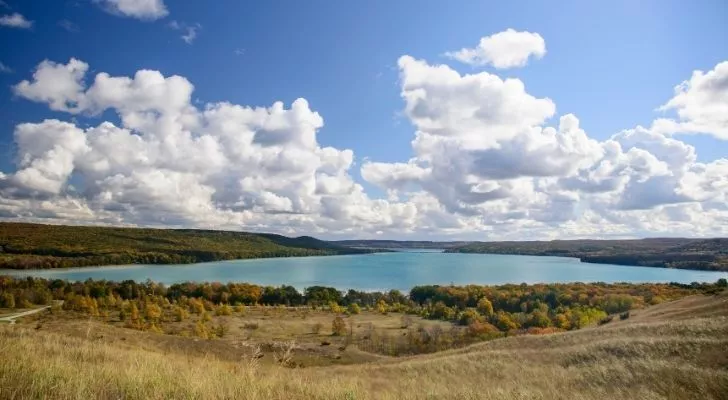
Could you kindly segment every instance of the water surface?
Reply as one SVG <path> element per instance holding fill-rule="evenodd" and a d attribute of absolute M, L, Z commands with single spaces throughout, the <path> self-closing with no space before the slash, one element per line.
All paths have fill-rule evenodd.
<path fill-rule="evenodd" d="M 228 261 L 177 265 L 140 265 L 42 270 L 0 270 L 0 275 L 31 276 L 55 279 L 82 280 L 89 278 L 117 281 L 128 280 L 144 281 L 148 279 L 165 284 L 189 281 L 247 282 L 264 285 L 291 285 L 299 289 L 316 285 L 331 286 L 339 289 L 376 290 L 398 289 L 405 291 L 416 285 L 433 284 L 446 285 L 524 283 L 587 282 L 714 282 L 718 279 L 728 277 L 728 273 L 582 263 L 577 258 L 445 253 L 424 249 L 404 252 L 335 256 L 278 258 Z"/>

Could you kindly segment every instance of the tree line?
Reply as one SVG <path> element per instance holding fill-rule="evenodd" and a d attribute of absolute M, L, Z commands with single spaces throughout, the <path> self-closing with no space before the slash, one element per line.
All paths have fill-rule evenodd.
<path fill-rule="evenodd" d="M 667 284 L 596 283 L 479 285 L 453 286 L 426 285 L 414 287 L 406 294 L 394 289 L 386 292 L 341 291 L 331 287 L 319 286 L 308 287 L 302 292 L 291 286 L 264 286 L 247 283 L 189 282 L 165 285 L 150 281 L 140 282 L 129 280 L 118 282 L 91 279 L 81 282 L 0 276 L 0 307 L 10 308 L 49 304 L 54 300 L 65 300 L 67 308 L 97 314 L 107 306 L 124 304 L 127 313 L 132 314 L 147 310 L 153 305 L 175 313 L 190 312 L 199 314 L 206 311 L 223 312 L 248 305 L 305 306 L 327 309 L 337 313 L 358 314 L 362 309 L 383 313 L 394 312 L 448 321 L 468 327 L 473 334 L 487 336 L 497 332 L 508 332 L 517 330 L 550 331 L 576 329 L 602 321 L 611 314 L 621 313 L 698 293 L 714 293 L 724 289 L 728 284 L 724 278 L 715 283 Z M 157 315 L 156 309 L 152 309 L 151 315 Z M 136 312 L 130 308 L 133 303 Z"/>

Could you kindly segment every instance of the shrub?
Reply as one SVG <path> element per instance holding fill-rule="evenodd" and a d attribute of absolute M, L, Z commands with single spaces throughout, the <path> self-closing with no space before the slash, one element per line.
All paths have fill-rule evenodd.
<path fill-rule="evenodd" d="M 160 319 L 162 314 L 161 308 L 157 305 L 152 303 L 149 303 L 145 304 L 145 317 L 147 320 L 156 321 Z"/>
<path fill-rule="evenodd" d="M 155 323 L 151 323 L 147 328 L 148 331 L 160 334 L 162 334 L 164 333 L 162 329 L 157 325 Z"/>
<path fill-rule="evenodd" d="M 571 328 L 571 324 L 569 318 L 564 314 L 560 314 L 555 315 L 554 323 L 556 327 L 560 329 L 567 330 Z"/>
<path fill-rule="evenodd" d="M 495 326 L 500 330 L 506 332 L 518 328 L 517 322 L 514 322 L 508 314 L 504 312 L 498 312 L 495 317 Z"/>
<path fill-rule="evenodd" d="M 199 299 L 194 298 L 189 300 L 189 304 L 190 310 L 193 313 L 197 314 L 201 314 L 205 312 L 205 308 L 204 305 L 200 299 Z"/>
<path fill-rule="evenodd" d="M 11 293 L 3 293 L 1 298 L 0 299 L 0 305 L 4 308 L 9 308 L 14 309 L 16 306 L 15 298 L 13 294 Z"/>
<path fill-rule="evenodd" d="M 351 314 L 360 314 L 361 310 L 360 306 L 356 303 L 351 303 L 348 307 L 348 312 Z"/>
<path fill-rule="evenodd" d="M 437 302 L 430 311 L 429 318 L 434 319 L 450 320 L 454 319 L 455 315 L 455 310 L 452 308 L 447 306 L 442 302 Z"/>
<path fill-rule="evenodd" d="M 564 331 L 563 330 L 563 329 L 558 328 L 554 327 L 548 327 L 544 328 L 536 327 L 531 327 L 526 330 L 526 333 L 529 334 L 541 335 L 544 334 L 551 334 Z"/>
<path fill-rule="evenodd" d="M 546 313 L 542 311 L 533 311 L 530 315 L 527 321 L 527 326 L 532 327 L 545 328 L 551 326 L 551 321 Z"/>
<path fill-rule="evenodd" d="M 173 311 L 174 315 L 176 321 L 179 322 L 186 320 L 189 316 L 189 312 L 184 308 L 177 306 L 176 306 Z"/>
<path fill-rule="evenodd" d="M 469 336 L 480 338 L 488 338 L 495 337 L 500 335 L 499 329 L 489 323 L 476 320 L 468 325 L 467 331 Z"/>
<path fill-rule="evenodd" d="M 259 328 L 259 324 L 256 322 L 248 322 L 250 323 L 245 323 L 243 326 L 244 329 L 249 330 L 256 330 Z"/>
<path fill-rule="evenodd" d="M 330 302 L 329 305 L 331 312 L 336 313 L 343 313 L 344 309 L 335 302 Z"/>
<path fill-rule="evenodd" d="M 333 319 L 332 324 L 332 334 L 335 336 L 342 336 L 346 334 L 346 324 L 343 318 L 339 316 L 337 316 Z"/>
<path fill-rule="evenodd" d="M 233 310 L 232 309 L 228 304 L 223 304 L 218 306 L 215 310 L 215 315 L 220 316 L 227 316 L 232 315 Z"/>
<path fill-rule="evenodd" d="M 221 338 L 223 338 L 229 332 L 229 328 L 227 324 L 223 323 L 218 324 L 214 329 L 215 335 Z"/>
<path fill-rule="evenodd" d="M 194 328 L 194 332 L 195 336 L 205 339 L 211 338 L 210 337 L 210 333 L 208 329 L 205 324 L 201 321 L 197 321 Z"/>
<path fill-rule="evenodd" d="M 468 326 L 472 324 L 481 320 L 481 317 L 476 310 L 469 309 L 460 313 L 458 321 L 460 325 Z"/>
<path fill-rule="evenodd" d="M 208 322 L 212 319 L 210 315 L 205 310 L 201 316 L 201 320 L 204 322 Z"/>

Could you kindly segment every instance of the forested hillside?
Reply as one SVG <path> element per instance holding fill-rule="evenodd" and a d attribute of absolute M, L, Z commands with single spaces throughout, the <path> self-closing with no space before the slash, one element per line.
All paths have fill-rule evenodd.
<path fill-rule="evenodd" d="M 360 250 L 343 247 L 309 237 L 291 238 L 278 235 L 206 230 L 183 230 L 47 225 L 18 223 L 0 223 L 0 268 L 22 269 L 72 267 L 141 263 L 158 264 L 205 262 L 221 260 L 272 257 L 348 254 L 365 252 Z"/>
<path fill-rule="evenodd" d="M 689 269 L 728 271 L 728 238 L 700 239 L 674 238 L 653 238 L 636 240 L 569 240 L 506 242 L 476 242 L 448 249 L 447 252 L 528 255 L 576 257 L 584 262 L 610 264 Z"/>
<path fill-rule="evenodd" d="M 355 248 L 388 249 L 446 249 L 469 244 L 472 242 L 458 241 L 445 241 L 441 242 L 435 241 L 409 241 L 387 240 L 342 240 L 331 242 L 338 245 Z"/>

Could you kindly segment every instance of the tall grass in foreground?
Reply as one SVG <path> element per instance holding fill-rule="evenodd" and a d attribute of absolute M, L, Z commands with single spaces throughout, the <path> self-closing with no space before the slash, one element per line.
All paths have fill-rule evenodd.
<path fill-rule="evenodd" d="M 728 318 L 721 317 L 625 324 L 543 336 L 524 336 L 492 341 L 461 349 L 423 356 L 383 360 L 374 364 L 297 369 L 258 365 L 242 358 L 239 362 L 224 362 L 212 357 L 197 357 L 126 346 L 122 342 L 102 343 L 91 334 L 86 338 L 67 337 L 20 327 L 0 326 L 0 398 L 103 399 L 319 399 L 412 399 L 437 398 L 480 399 L 484 398 L 553 399 L 595 399 L 614 398 L 637 399 L 722 399 L 728 392 Z"/>

